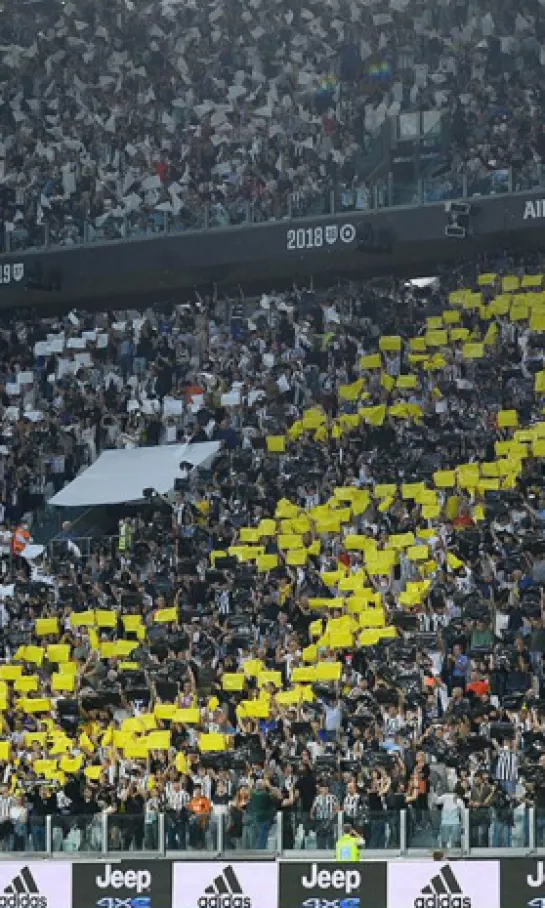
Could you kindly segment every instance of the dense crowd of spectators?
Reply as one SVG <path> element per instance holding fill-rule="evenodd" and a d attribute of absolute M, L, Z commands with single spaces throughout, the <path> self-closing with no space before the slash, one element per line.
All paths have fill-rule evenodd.
<path fill-rule="evenodd" d="M 535 807 L 535 839 L 541 844 L 545 828 L 545 739 L 543 727 L 543 610 L 545 497 L 542 490 L 544 366 L 542 261 L 497 260 L 439 277 L 425 289 L 389 279 L 332 288 L 323 298 L 308 290 L 265 295 L 256 303 L 198 299 L 192 308 L 172 304 L 137 313 L 74 313 L 48 321 L 24 315 L 2 327 L 1 451 L 4 557 L 0 604 L 1 639 L 0 834 L 3 849 L 43 849 L 50 815 L 52 846 L 64 850 L 101 848 L 105 827 L 109 849 L 157 848 L 163 814 L 166 847 L 180 850 L 218 847 L 238 850 L 273 847 L 279 834 L 284 848 L 331 849 L 342 813 L 363 835 L 369 849 L 399 848 L 402 826 L 412 847 L 460 846 L 465 808 L 470 808 L 470 844 L 483 847 L 530 844 L 529 808 Z M 46 499 L 108 448 L 214 440 L 223 445 L 211 468 L 182 474 L 182 488 L 168 498 L 157 496 L 122 510 L 118 540 L 98 539 L 86 550 L 69 523 L 46 555 L 10 547 L 11 529 L 34 524 Z"/>
<path fill-rule="evenodd" d="M 228 223 L 319 213 L 329 210 L 332 189 L 340 207 L 367 208 L 370 196 L 362 163 L 385 119 L 416 110 L 426 114 L 430 123 L 445 115 L 451 120 L 447 185 L 457 185 L 463 172 L 478 186 L 493 172 L 514 166 L 519 189 L 536 182 L 545 148 L 541 118 L 544 9 L 538 0 L 527 0 L 516 8 L 506 2 L 445 2 L 425 7 L 414 0 L 376 0 L 362 5 L 349 0 L 276 4 L 272 10 L 259 0 L 245 6 L 222 0 L 203 5 L 156 0 L 145 3 L 74 0 L 35 0 L 18 5 L 6 28 L 0 53 L 2 104 L 0 116 L 0 222 L 10 235 L 10 249 L 50 242 L 66 245 L 93 240 Z"/>

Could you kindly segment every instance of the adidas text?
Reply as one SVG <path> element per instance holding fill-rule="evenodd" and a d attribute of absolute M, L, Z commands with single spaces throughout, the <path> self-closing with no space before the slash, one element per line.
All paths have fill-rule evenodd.
<path fill-rule="evenodd" d="M 252 908 L 252 899 L 245 895 L 239 880 L 232 866 L 228 865 L 223 870 L 206 888 L 204 894 L 199 899 L 197 903 L 197 908 Z"/>
<path fill-rule="evenodd" d="M 444 894 L 442 895 L 426 895 L 418 896 L 414 902 L 414 908 L 471 908 L 472 904 L 470 897 L 461 895 Z"/>
<path fill-rule="evenodd" d="M 28 866 L 24 866 L 20 871 L 5 888 L 3 893 L 0 894 L 0 908 L 48 908 L 48 901 L 46 896 L 41 895 L 33 875 Z"/>
<path fill-rule="evenodd" d="M 226 895 L 205 895 L 200 898 L 197 903 L 198 908 L 251 908 L 252 904 L 250 896 L 238 895 L 224 894 Z"/>
<path fill-rule="evenodd" d="M 24 893 L 12 894 L 0 893 L 0 908 L 47 908 L 48 903 L 46 897 L 40 894 Z"/>

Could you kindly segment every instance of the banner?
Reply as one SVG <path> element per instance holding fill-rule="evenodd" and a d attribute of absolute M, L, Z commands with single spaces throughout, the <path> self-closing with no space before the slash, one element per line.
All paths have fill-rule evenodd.
<path fill-rule="evenodd" d="M 278 865 L 274 862 L 202 862 L 179 862 L 173 865 L 173 908 L 278 908 Z"/>
<path fill-rule="evenodd" d="M 424 862 L 412 861 L 390 862 L 388 866 L 388 908 L 500 908 L 499 889 L 499 861 L 452 861 Z M 513 904 L 508 908 L 516 908 Z"/>
<path fill-rule="evenodd" d="M 170 908 L 172 897 L 172 862 L 151 859 L 147 861 L 122 861 L 106 863 L 74 863 L 72 888 L 73 894 L 73 908 L 166 908 Z M 49 908 L 58 908 L 56 904 Z"/>
<path fill-rule="evenodd" d="M 279 905 L 288 908 L 386 908 L 387 901 L 386 894 L 386 862 L 364 862 L 356 864 L 347 863 L 287 862 L 280 864 L 279 892 L 280 896 Z"/>
<path fill-rule="evenodd" d="M 72 865 L 66 862 L 24 861 L 0 861 L 0 908 L 72 908 Z"/>
<path fill-rule="evenodd" d="M 500 908 L 541 908 L 545 908 L 545 861 L 536 859 L 512 858 L 500 861 Z"/>

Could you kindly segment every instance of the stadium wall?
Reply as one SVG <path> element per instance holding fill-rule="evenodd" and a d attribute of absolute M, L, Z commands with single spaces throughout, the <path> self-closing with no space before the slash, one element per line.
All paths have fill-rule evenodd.
<path fill-rule="evenodd" d="M 5 908 L 329 908 L 543 908 L 545 901 L 544 861 L 534 858 L 516 858 L 500 860 L 414 860 L 362 861 L 356 864 L 308 861 L 172 861 L 157 859 L 86 861 L 17 859 L 14 853 L 0 863 L 0 907 Z"/>
<path fill-rule="evenodd" d="M 470 208 L 467 239 L 458 239 L 444 235 L 449 219 L 446 203 L 280 221 L 61 248 L 50 247 L 0 255 L 0 308 L 28 305 L 41 307 L 83 304 L 87 302 L 123 303 L 153 294 L 158 298 L 176 291 L 180 293 L 209 288 L 214 284 L 249 288 L 276 287 L 312 276 L 319 281 L 340 277 L 378 275 L 382 273 L 425 274 L 432 269 L 500 247 L 527 250 L 545 245 L 545 200 L 538 191 L 467 199 Z"/>

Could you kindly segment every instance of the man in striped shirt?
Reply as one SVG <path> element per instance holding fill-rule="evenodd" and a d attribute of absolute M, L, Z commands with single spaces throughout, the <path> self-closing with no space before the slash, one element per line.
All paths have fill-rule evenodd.
<path fill-rule="evenodd" d="M 322 781 L 319 786 L 318 793 L 313 803 L 310 815 L 315 824 L 316 836 L 316 846 L 318 850 L 332 850 L 336 832 L 335 822 L 336 816 L 339 810 L 339 804 L 336 798 L 330 793 L 329 785 L 326 781 Z"/>
<path fill-rule="evenodd" d="M 516 740 L 509 741 L 504 741 L 500 748 L 497 741 L 494 742 L 496 751 L 496 760 L 494 776 L 500 786 L 508 796 L 514 796 L 518 779 L 518 756 L 516 750 Z"/>
<path fill-rule="evenodd" d="M 356 782 L 352 779 L 348 782 L 342 808 L 345 820 L 349 822 L 354 828 L 358 823 L 359 819 L 361 818 L 362 802 L 361 796 L 358 792 Z"/>
<path fill-rule="evenodd" d="M 166 800 L 167 804 L 166 821 L 166 832 L 167 848 L 173 850 L 186 850 L 186 845 L 187 829 L 188 821 L 187 806 L 190 800 L 190 794 L 184 789 L 179 781 L 175 781 L 167 783 L 166 790 Z"/>
<path fill-rule="evenodd" d="M 8 785 L 3 785 L 0 789 L 0 847 L 4 850 L 10 850 L 10 840 L 13 827 L 10 816 L 10 812 L 14 802 L 14 798 L 10 795 Z"/>

